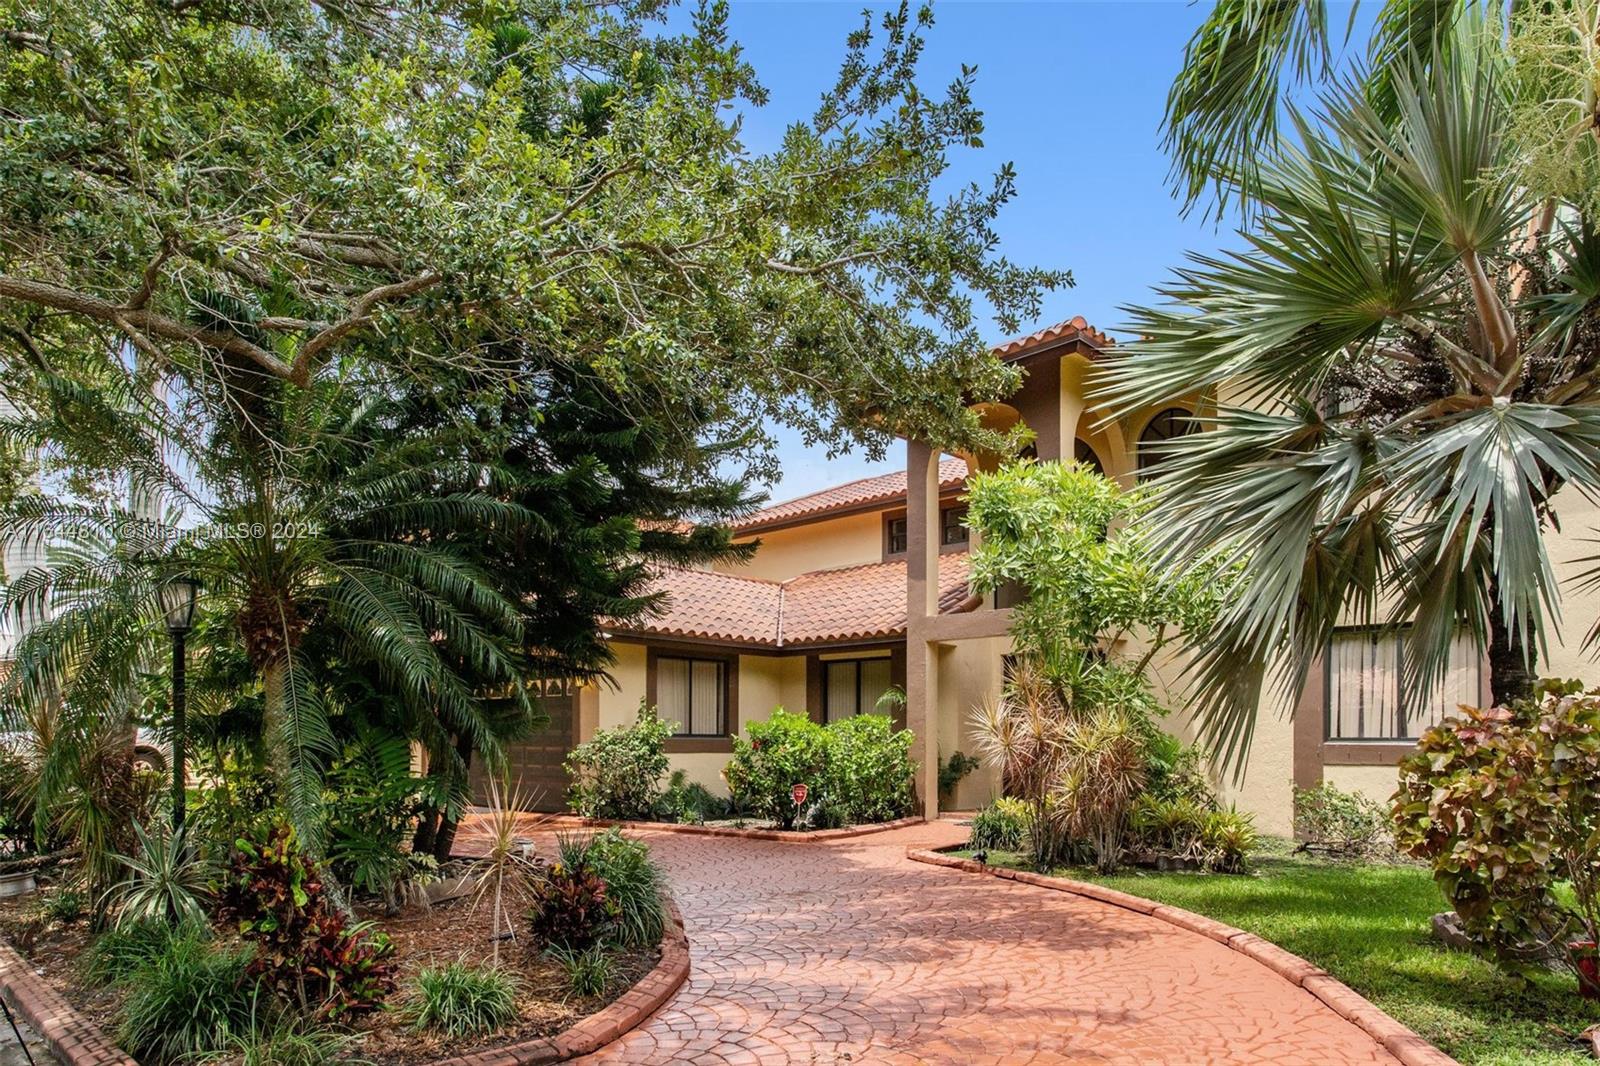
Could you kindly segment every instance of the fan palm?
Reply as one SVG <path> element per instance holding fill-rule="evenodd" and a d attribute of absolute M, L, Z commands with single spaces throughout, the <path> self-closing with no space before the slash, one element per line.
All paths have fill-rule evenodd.
<path fill-rule="evenodd" d="M 1148 525 L 1164 566 L 1246 563 L 1247 578 L 1215 627 L 1194 640 L 1197 711 L 1208 741 L 1237 758 L 1248 741 L 1265 680 L 1294 693 L 1337 623 L 1353 614 L 1407 624 L 1404 683 L 1415 692 L 1442 675 L 1453 635 L 1463 626 L 1488 648 L 1495 698 L 1517 695 L 1558 611 L 1559 592 L 1542 536 L 1558 488 L 1591 495 L 1600 487 L 1600 239 L 1578 207 L 1530 191 L 1517 177 L 1518 146 L 1510 131 L 1507 53 L 1501 36 L 1471 16 L 1460 16 L 1443 44 L 1415 44 L 1385 70 L 1394 107 L 1373 106 L 1370 77 L 1328 91 L 1314 117 L 1293 116 L 1296 139 L 1261 157 L 1246 251 L 1194 257 L 1161 292 L 1167 304 L 1130 309 L 1138 340 L 1110 370 L 1106 395 L 1122 411 L 1229 384 L 1244 406 L 1219 408 L 1214 427 L 1171 444 Z"/>
<path fill-rule="evenodd" d="M 538 531 L 539 517 L 494 493 L 504 479 L 494 465 L 468 459 L 461 429 L 400 438 L 385 430 L 397 416 L 396 402 L 344 380 L 291 389 L 227 367 L 205 385 L 163 400 L 136 377 L 102 369 L 92 384 L 51 374 L 26 416 L 7 427 L 19 441 L 69 441 L 83 454 L 87 426 L 100 464 L 171 503 L 161 521 L 124 508 L 44 495 L 20 499 L 0 513 L 0 541 L 33 538 L 51 545 L 47 564 L 15 578 L 0 597 L 0 607 L 44 617 L 18 644 L 15 668 L 0 691 L 0 713 L 12 718 L 50 701 L 72 722 L 124 718 L 141 673 L 152 669 L 166 641 L 155 590 L 178 573 L 200 576 L 207 590 L 198 638 L 200 659 L 209 641 L 220 660 L 242 646 L 263 701 L 262 736 L 288 812 L 308 841 L 318 839 L 319 772 L 334 747 L 328 719 L 329 662 L 360 670 L 438 751 L 460 736 L 493 759 L 504 734 L 483 711 L 487 691 L 517 704 L 524 724 L 530 721 L 519 607 L 454 541 L 467 530 L 476 544 L 505 530 Z"/>

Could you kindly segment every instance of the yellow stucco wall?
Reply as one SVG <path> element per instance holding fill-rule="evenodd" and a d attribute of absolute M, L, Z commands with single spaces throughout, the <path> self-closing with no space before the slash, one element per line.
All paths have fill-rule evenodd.
<path fill-rule="evenodd" d="M 747 565 L 718 563 L 713 569 L 746 577 L 777 581 L 786 580 L 804 572 L 881 562 L 883 558 L 883 522 L 882 511 L 840 517 L 810 524 L 762 533 L 756 538 L 740 538 L 741 542 L 759 538 L 761 547 Z"/>
<path fill-rule="evenodd" d="M 738 669 L 738 712 L 741 729 L 746 722 L 766 720 L 777 706 L 795 710 L 804 710 L 806 699 L 805 664 L 804 656 L 774 656 L 740 655 Z M 617 660 L 611 672 L 615 685 L 597 688 L 597 728 L 612 729 L 631 724 L 646 693 L 646 649 L 642 645 L 621 643 L 614 645 Z M 729 758 L 728 753 L 672 753 L 669 757 L 671 770 L 683 769 L 691 781 L 697 781 L 719 795 L 727 794 L 720 775 Z"/>
<path fill-rule="evenodd" d="M 978 752 L 968 725 L 972 711 L 998 695 L 1002 680 L 1002 658 L 1009 648 L 1009 638 L 987 638 L 937 646 L 938 755 L 946 760 L 956 749 L 975 757 Z M 957 785 L 952 809 L 965 810 L 982 807 L 999 793 L 997 777 L 986 767 L 979 767 Z"/>

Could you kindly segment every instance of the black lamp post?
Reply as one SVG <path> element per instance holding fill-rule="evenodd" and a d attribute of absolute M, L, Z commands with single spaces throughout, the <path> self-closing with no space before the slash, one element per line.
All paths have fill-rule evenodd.
<path fill-rule="evenodd" d="M 159 598 L 166 617 L 166 624 L 173 641 L 172 682 L 173 686 L 172 709 L 172 828 L 174 835 L 183 829 L 186 809 L 185 720 L 186 710 L 185 643 L 186 635 L 192 627 L 201 583 L 193 577 L 181 576 L 171 580 L 159 589 Z"/>

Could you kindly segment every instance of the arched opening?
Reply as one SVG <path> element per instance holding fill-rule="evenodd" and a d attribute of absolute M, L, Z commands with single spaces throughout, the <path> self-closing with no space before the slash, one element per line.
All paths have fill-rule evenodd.
<path fill-rule="evenodd" d="M 1195 432 L 1198 427 L 1190 410 L 1175 407 L 1162 410 L 1150 419 L 1139 437 L 1137 461 L 1140 479 L 1150 476 L 1168 456 L 1164 444 Z"/>

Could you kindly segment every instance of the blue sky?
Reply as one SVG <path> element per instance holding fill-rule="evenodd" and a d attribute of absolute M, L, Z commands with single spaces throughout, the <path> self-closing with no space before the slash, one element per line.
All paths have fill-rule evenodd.
<path fill-rule="evenodd" d="M 1077 286 L 1048 295 L 1038 326 L 1081 314 L 1100 328 L 1113 329 L 1122 319 L 1118 305 L 1142 300 L 1188 249 L 1213 249 L 1228 236 L 1196 217 L 1182 218 L 1166 187 L 1167 160 L 1159 148 L 1159 127 L 1167 89 L 1181 63 L 1183 47 L 1209 6 L 1175 2 L 1081 3 L 939 2 L 924 61 L 925 85 L 947 85 L 963 62 L 978 66 L 975 100 L 986 116 L 985 148 L 953 154 L 952 181 L 983 180 L 1006 160 L 1016 164 L 1019 195 L 999 221 L 1003 252 L 1016 261 L 1072 270 Z M 835 74 L 846 34 L 860 24 L 860 0 L 789 2 L 734 0 L 730 28 L 772 96 L 769 105 L 746 118 L 746 141 L 756 152 L 773 147 L 786 124 L 809 114 Z M 780 500 L 896 466 L 904 460 L 898 446 L 879 464 L 858 455 L 829 460 L 788 435 L 782 443 L 783 478 L 771 491 Z M 1005 339 L 990 321 L 994 341 Z"/>

